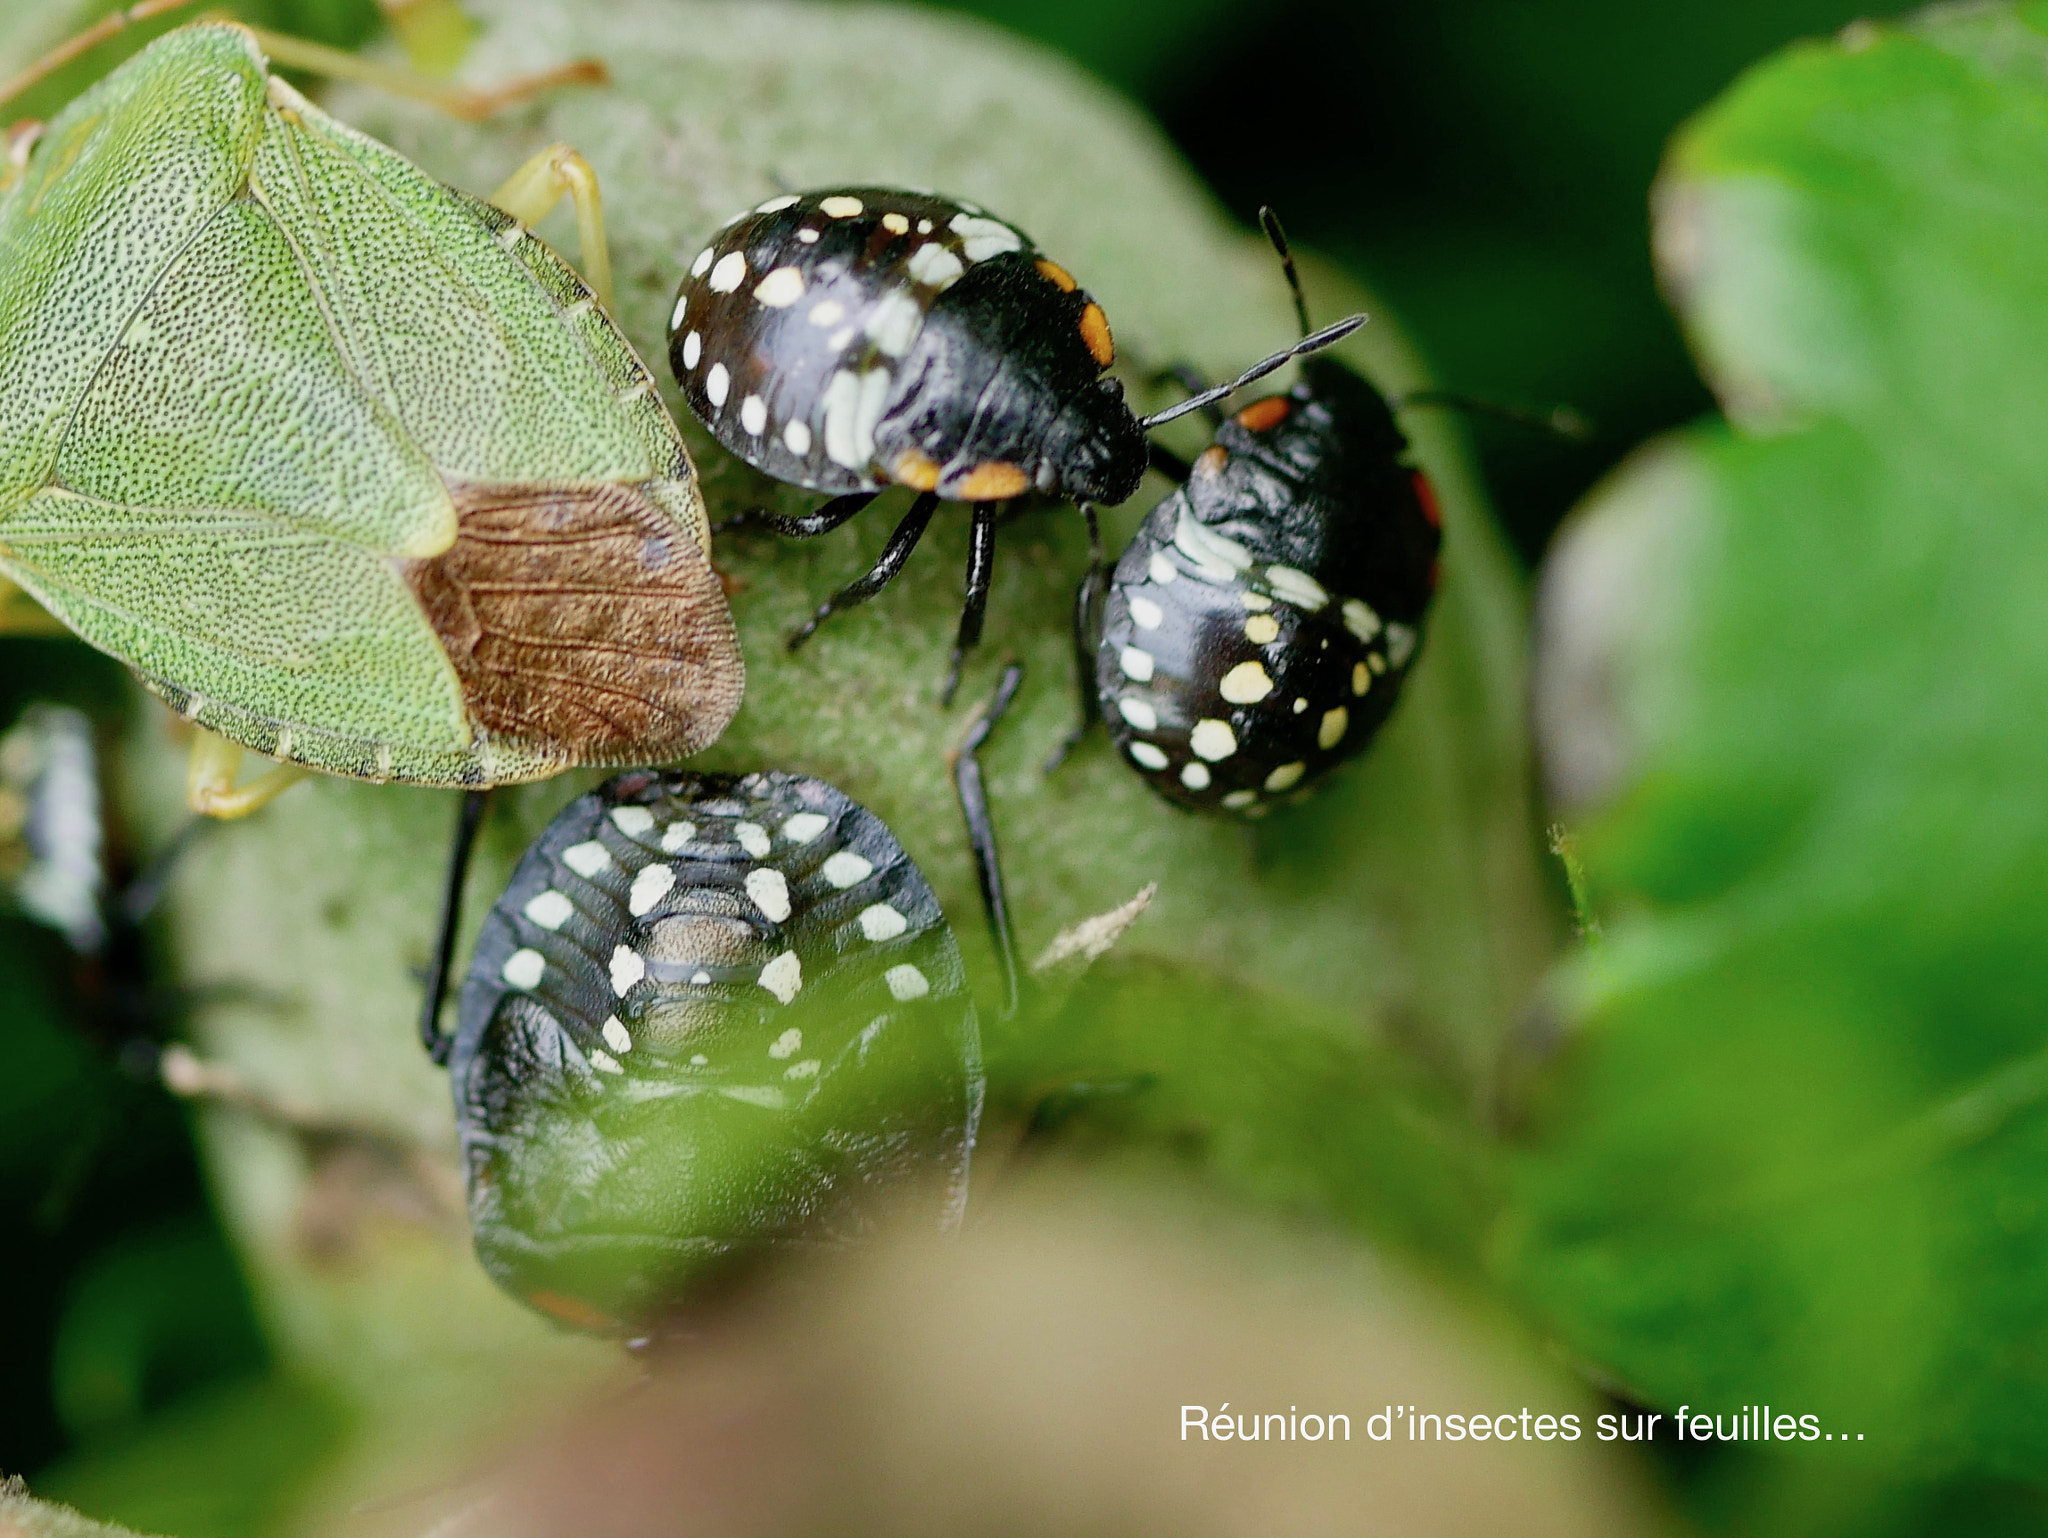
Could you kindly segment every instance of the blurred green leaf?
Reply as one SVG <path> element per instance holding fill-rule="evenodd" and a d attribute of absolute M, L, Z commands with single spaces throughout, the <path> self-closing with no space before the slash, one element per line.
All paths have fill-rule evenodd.
<path fill-rule="evenodd" d="M 1583 849 L 1607 943 L 1558 980 L 1558 1002 L 1575 1029 L 1542 1087 L 1498 1261 L 1572 1349 L 1651 1403 L 1714 1414 L 1765 1403 L 1863 1441 L 1798 1443 L 1820 1456 L 2037 1473 L 2048 1450 L 2048 1054 L 2040 1000 L 2048 994 L 2048 713 L 2048 519 L 2048 201 L 2048 7 L 1959 7 L 1789 50 L 1753 71 L 1679 138 L 1659 192 L 1658 246 L 1670 287 L 1734 428 L 1705 427 L 1651 449 L 1598 499 L 1561 548 L 1544 594 L 1538 716 L 1547 765 L 1562 799 L 1581 808 Z"/>

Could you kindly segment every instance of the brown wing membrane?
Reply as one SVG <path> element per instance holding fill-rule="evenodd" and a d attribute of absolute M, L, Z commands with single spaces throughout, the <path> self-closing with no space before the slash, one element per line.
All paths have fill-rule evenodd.
<path fill-rule="evenodd" d="M 402 563 L 411 587 L 437 632 L 464 689 L 472 719 L 483 734 L 556 746 L 570 763 L 655 763 L 692 754 L 717 738 L 738 708 L 743 692 L 743 667 L 726 599 L 706 554 L 641 488 L 628 485 L 482 485 L 450 483 L 459 518 L 456 542 L 439 557 Z"/>

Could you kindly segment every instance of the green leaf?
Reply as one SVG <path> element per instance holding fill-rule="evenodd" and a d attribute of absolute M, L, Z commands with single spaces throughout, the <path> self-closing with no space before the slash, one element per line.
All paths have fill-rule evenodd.
<path fill-rule="evenodd" d="M 1861 1456 L 2035 1474 L 2048 1450 L 2048 1333 L 2039 1306 L 2048 1257 L 2048 1071 L 2040 1002 L 2048 988 L 2048 714 L 2042 619 L 2048 592 L 2048 436 L 2048 47 L 2039 6 L 1959 8 L 1793 48 L 1754 70 L 1679 137 L 1658 194 L 1658 242 L 1668 284 L 1734 427 L 1703 427 L 1652 447 L 1597 498 L 1561 546 L 1544 592 L 1538 721 L 1554 788 L 1581 816 L 1580 842 L 1607 940 L 1556 980 L 1571 1035 L 1542 1078 L 1497 1260 L 1570 1348 L 1650 1402 L 1724 1414 L 1763 1402 L 1864 1442 L 1799 1444 L 1834 1460 Z"/>

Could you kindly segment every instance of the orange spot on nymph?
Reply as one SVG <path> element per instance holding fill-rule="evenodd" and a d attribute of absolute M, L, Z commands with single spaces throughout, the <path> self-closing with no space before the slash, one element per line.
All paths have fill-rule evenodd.
<path fill-rule="evenodd" d="M 1062 267 L 1048 259 L 1040 258 L 1034 264 L 1038 272 L 1050 281 L 1063 292 L 1073 292 L 1077 287 L 1076 280 Z"/>
<path fill-rule="evenodd" d="M 1236 414 L 1235 421 L 1248 432 L 1261 432 L 1276 426 L 1288 416 L 1291 410 L 1291 402 L 1285 395 L 1275 395 L 1253 402 Z"/>
<path fill-rule="evenodd" d="M 899 483 L 921 491 L 930 491 L 937 487 L 941 474 L 939 463 L 915 448 L 904 451 L 896 460 L 891 471 Z"/>
<path fill-rule="evenodd" d="M 594 1307 L 568 1295 L 549 1291 L 537 1291 L 526 1295 L 526 1302 L 559 1321 L 576 1328 L 597 1332 L 617 1330 L 618 1322 Z"/>
<path fill-rule="evenodd" d="M 1420 470 L 1412 471 L 1412 482 L 1414 490 L 1425 516 L 1433 527 L 1441 527 L 1441 511 L 1432 484 Z"/>
<path fill-rule="evenodd" d="M 1019 495 L 1029 488 L 1030 480 L 1023 470 L 1014 464 L 1002 461 L 989 461 L 977 466 L 958 483 L 953 494 L 960 500 L 979 502 L 1002 499 Z"/>
<path fill-rule="evenodd" d="M 1115 361 L 1114 346 L 1106 316 L 1099 305 L 1090 302 L 1082 312 L 1079 325 L 1080 334 L 1093 357 L 1102 368 L 1109 368 Z"/>
<path fill-rule="evenodd" d="M 1196 460 L 1192 468 L 1194 473 L 1206 477 L 1213 476 L 1221 473 L 1228 459 L 1228 452 L 1220 445 L 1210 445 Z"/>

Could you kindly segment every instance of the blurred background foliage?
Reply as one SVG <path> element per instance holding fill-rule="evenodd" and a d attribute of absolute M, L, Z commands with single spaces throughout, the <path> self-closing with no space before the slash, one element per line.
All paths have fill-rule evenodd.
<path fill-rule="evenodd" d="M 1672 133 L 1748 65 L 1794 37 L 1831 33 L 1859 12 L 1828 0 L 1732 0 L 1715 7 L 1655 7 L 1610 0 L 1440 0 L 1424 7 L 1369 0 L 1120 0 L 985 0 L 960 7 L 1062 51 L 1143 104 L 1242 223 L 1268 201 L 1282 210 L 1298 243 L 1346 266 L 1388 302 L 1445 386 L 1506 402 L 1572 404 L 1597 424 L 1592 442 L 1570 445 L 1482 421 L 1472 428 L 1500 514 L 1525 562 L 1537 562 L 1564 512 L 1635 444 L 1714 409 L 1651 272 L 1647 191 Z M 0 919 L 0 1221 L 10 1259 L 0 1270 L 0 1468 L 31 1473 L 69 1465 L 73 1499 L 131 1512 L 187 1537 L 264 1532 L 272 1492 L 244 1481 L 211 1511 L 152 1511 L 144 1496 L 92 1485 L 93 1457 L 150 1426 L 191 1457 L 261 1431 L 269 1453 L 241 1465 L 288 1471 L 318 1452 L 332 1413 L 320 1400 L 271 1378 L 251 1302 L 198 1176 L 184 1112 L 119 1064 L 119 1040 L 100 1027 L 57 940 L 11 917 Z M 1651 1456 L 1704 1530 L 1810 1535 L 2039 1532 L 2048 1519 L 2039 1494 L 2015 1483 L 1857 1470 L 1833 1473 L 1747 1451 L 1656 1448 Z M 127 705 L 118 670 L 66 641 L 0 640 L 0 725 L 32 698 L 75 702 L 111 723 Z M 1230 1179 L 1281 1205 L 1329 1211 L 1345 1194 L 1276 1190 L 1295 1170 L 1353 1162 L 1401 1187 L 1404 1149 L 1440 1136 L 1435 1122 L 1381 1145 L 1315 1153 L 1256 1145 L 1228 1151 Z M 1454 1147 L 1413 1181 L 1398 1221 L 1423 1249 L 1468 1259 L 1482 1204 Z M 231 8 L 252 20 L 347 46 L 378 29 L 371 0 L 242 0 Z M 1140 969 L 1112 969 L 1077 993 L 1062 1021 L 1098 1041 L 1165 984 Z M 1146 1126 L 1145 1098 L 1111 1096 L 1089 1121 L 1108 1136 L 1174 1148 L 1175 1128 Z M 1331 1094 L 1388 1080 L 1332 1046 Z M 1034 1042 L 1046 1081 L 1070 1072 L 1058 1029 Z M 1259 1022 L 1225 1000 L 1209 1023 L 1239 1043 Z M 43 109 L 107 66 L 100 57 L 23 106 Z M 1298 1107 L 1268 1124 L 1313 1138 L 1317 1118 Z M 0 24 L 0 41 L 18 42 L 37 21 L 25 7 Z"/>

